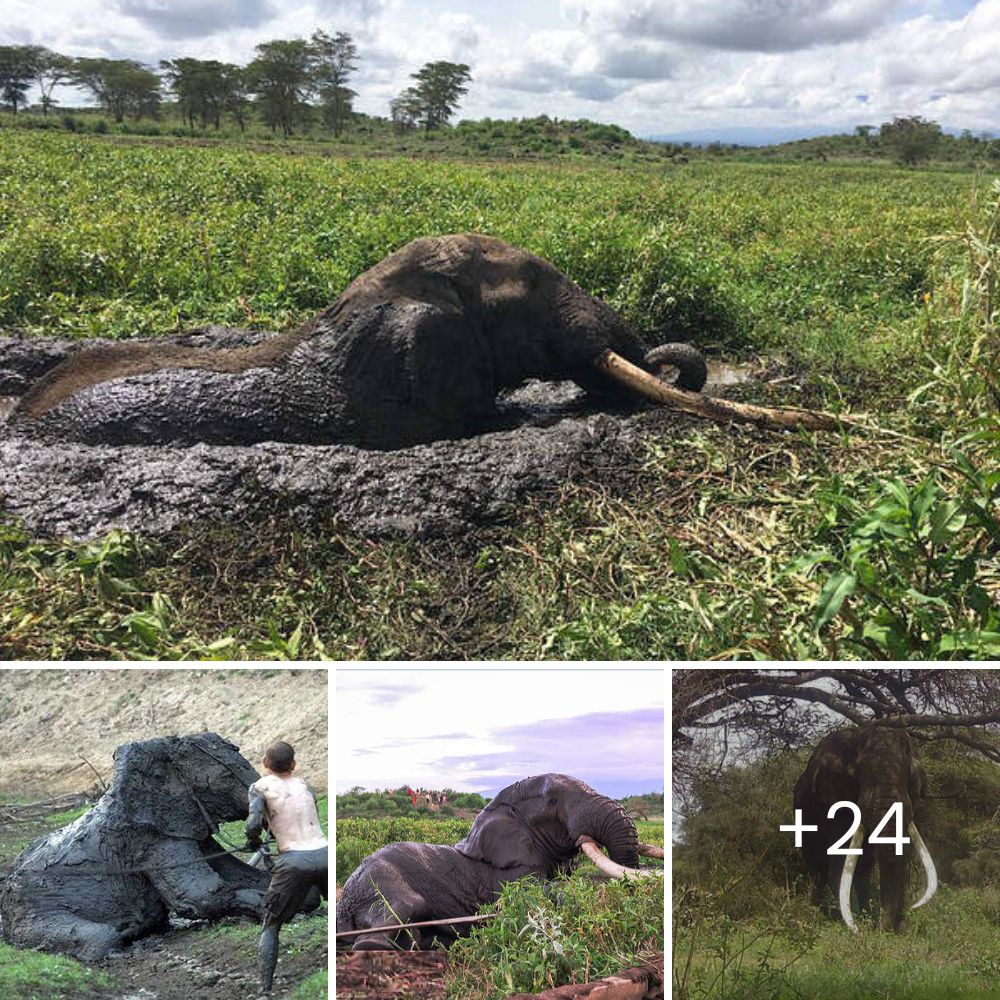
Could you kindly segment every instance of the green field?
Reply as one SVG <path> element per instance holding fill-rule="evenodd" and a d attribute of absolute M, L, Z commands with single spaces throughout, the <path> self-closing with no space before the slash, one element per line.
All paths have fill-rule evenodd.
<path fill-rule="evenodd" d="M 252 152 L 236 146 L 117 144 L 99 138 L 7 131 L 0 146 L 0 328 L 70 336 L 154 336 L 209 322 L 280 329 L 331 303 L 351 279 L 415 236 L 466 230 L 489 232 L 542 255 L 643 329 L 688 337 L 717 356 L 759 362 L 766 376 L 734 390 L 745 399 L 852 411 L 898 435 L 779 435 L 688 421 L 651 440 L 632 477 L 568 483 L 557 496 L 531 499 L 510 523 L 449 541 L 372 543 L 333 524 L 303 530 L 277 519 L 257 532 L 195 525 L 160 543 L 116 535 L 87 547 L 33 543 L 14 524 L 0 530 L 0 645 L 13 656 L 302 657 L 917 657 L 990 656 L 998 649 L 996 480 L 986 472 L 996 460 L 995 362 L 999 237 L 989 179 L 958 171 L 698 161 L 681 166 L 591 164 L 506 165 Z"/>
<path fill-rule="evenodd" d="M 663 951 L 664 884 L 659 877 L 619 882 L 605 880 L 588 859 L 582 859 L 570 876 L 558 876 L 547 888 L 533 878 L 507 883 L 499 900 L 500 916 L 450 947 L 446 982 L 452 1000 L 485 1000 L 518 992 L 536 992 L 554 985 L 597 979 L 637 964 L 645 957 Z M 337 821 L 337 884 L 341 885 L 364 857 L 386 844 L 401 841 L 452 844 L 466 835 L 472 820 L 402 817 L 385 819 L 353 818 Z M 640 842 L 664 846 L 664 822 L 640 821 L 636 823 Z"/>

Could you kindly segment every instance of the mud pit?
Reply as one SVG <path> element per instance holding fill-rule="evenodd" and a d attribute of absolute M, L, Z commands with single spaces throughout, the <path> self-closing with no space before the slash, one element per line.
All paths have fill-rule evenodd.
<path fill-rule="evenodd" d="M 394 451 L 373 451 L 347 445 L 309 445 L 271 442 L 241 446 L 198 444 L 184 447 L 168 445 L 87 446 L 71 442 L 47 443 L 18 436 L 4 427 L 13 403 L 33 380 L 64 357 L 76 342 L 59 340 L 0 339 L 0 416 L 0 510 L 36 536 L 89 540 L 117 528 L 157 537 L 191 521 L 237 522 L 274 514 L 278 508 L 302 524 L 321 515 L 369 535 L 443 536 L 506 518 L 520 499 L 552 490 L 570 478 L 625 473 L 635 464 L 643 438 L 651 433 L 668 434 L 691 420 L 663 410 L 600 410 L 573 382 L 531 382 L 501 398 L 498 415 L 486 433 L 460 440 L 435 442 Z M 200 347 L 232 347 L 259 343 L 268 334 L 209 326 L 168 341 Z M 734 368 L 717 368 L 717 381 L 732 385 Z"/>

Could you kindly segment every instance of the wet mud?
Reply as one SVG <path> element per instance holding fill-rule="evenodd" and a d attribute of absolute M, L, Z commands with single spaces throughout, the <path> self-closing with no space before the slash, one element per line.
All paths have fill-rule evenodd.
<path fill-rule="evenodd" d="M 444 975 L 448 965 L 447 956 L 439 952 L 360 952 L 338 955 L 336 971 L 337 1000 L 429 1000 L 445 997 Z"/>
<path fill-rule="evenodd" d="M 76 342 L 0 337 L 0 451 L 0 515 L 21 523 L 34 536 L 89 540 L 117 528 L 157 538 L 188 522 L 252 522 L 279 512 L 301 524 L 320 518 L 369 535 L 446 536 L 509 518 L 522 499 L 554 490 L 571 478 L 626 474 L 638 459 L 642 440 L 650 434 L 682 433 L 692 420 L 661 409 L 600 407 L 574 383 L 531 381 L 499 398 L 497 415 L 481 435 L 388 451 L 370 450 L 349 445 L 315 445 L 273 442 L 244 445 L 88 445 L 23 438 L 6 426 L 6 418 L 26 385 L 64 358 Z M 267 333 L 208 326 L 168 341 L 192 346 L 231 347 L 258 343 Z M 744 372 L 732 366 L 716 366 L 709 378 L 722 385 L 741 380 Z"/>

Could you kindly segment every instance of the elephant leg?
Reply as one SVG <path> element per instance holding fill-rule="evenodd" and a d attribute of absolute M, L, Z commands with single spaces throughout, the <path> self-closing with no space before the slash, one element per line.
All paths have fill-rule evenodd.
<path fill-rule="evenodd" d="M 368 909 L 366 913 L 357 918 L 358 930 L 363 926 L 374 927 L 408 923 L 431 918 L 426 900 L 418 893 L 406 886 L 394 888 L 391 895 L 387 894 L 388 906 L 380 901 Z M 352 951 L 381 950 L 393 950 L 400 948 L 407 950 L 421 950 L 430 939 L 415 928 L 410 930 L 393 933 L 384 932 L 359 936 L 352 947 Z"/>
<path fill-rule="evenodd" d="M 907 857 L 893 857 L 881 860 L 879 866 L 881 915 L 880 922 L 881 928 L 886 931 L 903 932 L 906 928 L 905 896 L 907 872 Z"/>
<path fill-rule="evenodd" d="M 124 947 L 128 941 L 114 925 L 88 920 L 68 911 L 47 911 L 44 915 L 44 925 L 34 940 L 24 942 L 23 946 L 37 947 L 47 951 L 64 952 L 86 962 L 101 961 L 110 953 Z"/>
<path fill-rule="evenodd" d="M 229 884 L 206 862 L 196 842 L 163 838 L 147 855 L 149 866 L 148 875 L 167 907 L 172 911 L 189 918 L 213 918 L 231 915 L 241 915 L 258 918 L 262 910 L 264 894 L 261 890 L 235 887 Z"/>

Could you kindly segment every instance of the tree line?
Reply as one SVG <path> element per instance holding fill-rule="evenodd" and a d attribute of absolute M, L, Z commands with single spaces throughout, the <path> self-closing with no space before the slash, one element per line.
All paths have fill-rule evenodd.
<path fill-rule="evenodd" d="M 15 114 L 27 107 L 29 90 L 37 87 L 43 116 L 57 105 L 52 94 L 59 85 L 84 88 L 114 120 L 158 118 L 165 95 L 172 97 L 186 126 L 219 129 L 224 115 L 229 115 L 243 133 L 254 111 L 268 128 L 287 137 L 318 112 L 325 126 L 339 136 L 353 115 L 353 100 L 359 95 L 349 86 L 360 56 L 351 35 L 340 31 L 332 35 L 317 28 L 308 39 L 276 39 L 256 45 L 254 59 L 246 65 L 183 57 L 160 61 L 158 72 L 135 60 L 67 56 L 38 45 L 0 46 L 0 102 Z M 428 131 L 448 123 L 471 82 L 470 66 L 441 60 L 428 63 L 410 76 L 415 82 L 390 102 L 393 125 L 400 131 L 421 127 Z"/>

